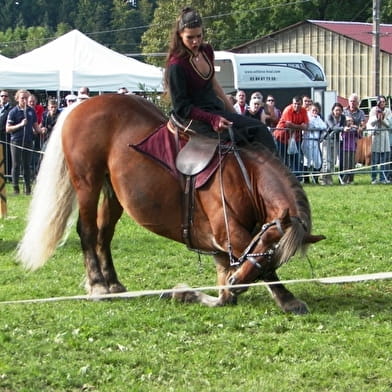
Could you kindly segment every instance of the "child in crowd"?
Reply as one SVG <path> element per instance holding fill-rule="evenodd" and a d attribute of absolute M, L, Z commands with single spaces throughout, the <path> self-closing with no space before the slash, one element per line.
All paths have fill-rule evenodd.
<path fill-rule="evenodd" d="M 355 167 L 355 153 L 357 144 L 357 140 L 361 138 L 362 134 L 357 125 L 355 125 L 353 117 L 346 115 L 346 124 L 343 129 L 342 136 L 343 168 L 344 171 L 352 169 Z M 344 173 L 342 180 L 342 185 L 352 184 L 354 180 L 354 173 Z"/>

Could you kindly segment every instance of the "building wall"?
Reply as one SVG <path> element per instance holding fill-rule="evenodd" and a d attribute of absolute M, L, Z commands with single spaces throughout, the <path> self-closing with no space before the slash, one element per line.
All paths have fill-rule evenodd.
<path fill-rule="evenodd" d="M 291 28 L 251 42 L 240 47 L 233 49 L 234 52 L 242 53 L 261 52 L 271 53 L 282 52 L 298 52 L 310 55 L 316 58 L 323 67 L 326 74 L 328 85 L 328 90 L 335 90 L 339 96 L 348 98 L 351 93 L 355 92 L 361 97 L 374 96 L 373 79 L 373 52 L 372 47 L 320 27 L 309 22 L 305 22 Z M 392 55 L 380 52 L 380 93 L 388 96 L 392 94 Z"/>

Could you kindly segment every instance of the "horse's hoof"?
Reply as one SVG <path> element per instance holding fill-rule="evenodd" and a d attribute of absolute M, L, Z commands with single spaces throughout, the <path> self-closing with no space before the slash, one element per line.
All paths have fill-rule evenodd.
<path fill-rule="evenodd" d="M 304 302 L 301 301 L 296 299 L 296 300 L 291 301 L 284 306 L 283 309 L 286 313 L 292 313 L 297 315 L 301 315 L 308 314 L 309 310 L 307 306 Z"/>
<path fill-rule="evenodd" d="M 125 287 L 120 283 L 114 283 L 116 284 L 111 284 L 109 287 L 109 292 L 113 294 L 116 293 L 120 293 L 125 292 L 127 291 L 126 287 Z"/>
<path fill-rule="evenodd" d="M 196 291 L 186 291 L 182 292 L 179 292 L 173 293 L 172 298 L 178 301 L 185 303 L 195 303 L 200 302 L 200 294 Z"/>
<path fill-rule="evenodd" d="M 195 291 L 188 290 L 189 286 L 185 284 L 178 284 L 172 289 L 175 291 L 170 291 L 164 292 L 160 295 L 159 299 L 174 299 L 180 302 L 188 303 L 197 302 L 198 298 L 198 293 Z M 180 291 L 177 290 L 182 290 Z"/>
<path fill-rule="evenodd" d="M 160 294 L 159 299 L 172 299 L 173 297 L 172 292 L 164 292 Z"/>
<path fill-rule="evenodd" d="M 233 305 L 237 305 L 238 303 L 238 296 L 235 295 L 231 297 L 229 304 Z"/>
<path fill-rule="evenodd" d="M 89 294 L 91 297 L 95 297 L 102 296 L 106 294 L 109 294 L 110 292 L 107 286 L 103 284 L 96 284 L 92 286 L 90 286 Z"/>

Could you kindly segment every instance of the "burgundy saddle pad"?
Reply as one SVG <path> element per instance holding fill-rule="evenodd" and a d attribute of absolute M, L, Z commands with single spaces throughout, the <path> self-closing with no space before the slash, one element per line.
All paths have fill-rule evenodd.
<path fill-rule="evenodd" d="M 131 147 L 155 160 L 165 167 L 174 177 L 178 179 L 180 175 L 176 167 L 177 152 L 176 151 L 176 142 L 173 133 L 169 131 L 166 124 L 164 124 L 156 130 L 150 135 L 140 142 L 136 144 L 132 144 Z M 195 175 L 195 185 L 196 189 L 204 185 L 214 173 L 217 168 L 218 168 L 220 160 L 218 153 L 216 152 L 208 165 L 201 171 Z M 188 141 L 180 138 L 180 151 L 187 143 Z M 199 169 L 194 169 L 192 170 L 196 171 Z"/>

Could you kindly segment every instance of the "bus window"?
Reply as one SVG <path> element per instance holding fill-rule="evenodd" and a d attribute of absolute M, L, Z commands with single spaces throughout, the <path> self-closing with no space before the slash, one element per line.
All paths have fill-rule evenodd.
<path fill-rule="evenodd" d="M 315 81 L 324 81 L 324 74 L 320 67 L 319 67 L 315 64 L 307 61 L 303 61 L 304 64 L 306 68 L 310 73 L 311 75 L 311 79 Z"/>

